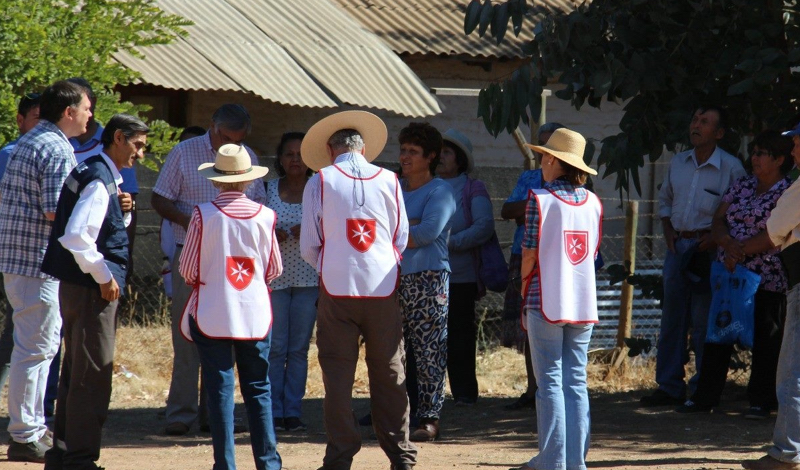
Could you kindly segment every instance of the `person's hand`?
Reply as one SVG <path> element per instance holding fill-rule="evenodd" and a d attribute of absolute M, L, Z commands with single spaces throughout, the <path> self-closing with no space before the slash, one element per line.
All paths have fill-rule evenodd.
<path fill-rule="evenodd" d="M 291 236 L 296 239 L 300 239 L 301 226 L 302 225 L 299 224 L 295 225 L 290 228 Z"/>
<path fill-rule="evenodd" d="M 678 235 L 671 223 L 668 219 L 662 219 L 662 223 L 665 242 L 668 250 L 671 252 L 675 253 L 675 241 Z"/>
<path fill-rule="evenodd" d="M 699 241 L 697 251 L 709 251 L 713 249 L 717 246 L 712 237 L 710 233 L 705 233 L 699 237 Z"/>
<path fill-rule="evenodd" d="M 726 255 L 724 259 L 724 265 L 726 269 L 730 272 L 734 272 L 736 267 L 737 261 L 732 257 L 727 254 Z"/>
<path fill-rule="evenodd" d="M 278 228 L 275 231 L 277 238 L 279 243 L 282 243 L 288 239 L 289 235 L 285 230 Z"/>
<path fill-rule="evenodd" d="M 737 240 L 732 237 L 727 237 L 722 247 L 725 253 L 726 258 L 729 257 L 736 263 L 743 261 L 745 257 L 744 247 L 743 243 Z"/>
<path fill-rule="evenodd" d="M 100 284 L 101 296 L 105 301 L 112 302 L 118 299 L 120 295 L 120 290 L 119 286 L 113 276 L 110 281 L 104 284 Z"/>
<path fill-rule="evenodd" d="M 120 192 L 118 195 L 120 205 L 123 212 L 131 212 L 133 208 L 133 199 L 130 193 L 124 192 Z"/>

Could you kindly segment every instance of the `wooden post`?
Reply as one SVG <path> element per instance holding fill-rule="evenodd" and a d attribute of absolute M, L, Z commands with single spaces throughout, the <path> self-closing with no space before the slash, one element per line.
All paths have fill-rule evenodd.
<path fill-rule="evenodd" d="M 525 160 L 525 169 L 531 169 L 531 165 L 535 165 L 535 159 L 531 149 L 526 146 L 526 141 L 524 136 L 518 126 L 514 131 L 512 135 L 518 146 Z"/>
<path fill-rule="evenodd" d="M 638 201 L 629 201 L 627 206 L 626 213 L 624 249 L 624 260 L 626 264 L 629 263 L 631 275 L 635 272 L 636 254 L 636 237 L 638 226 Z M 617 342 L 618 349 L 624 347 L 624 338 L 631 336 L 631 325 L 634 287 L 624 280 L 621 290 Z"/>

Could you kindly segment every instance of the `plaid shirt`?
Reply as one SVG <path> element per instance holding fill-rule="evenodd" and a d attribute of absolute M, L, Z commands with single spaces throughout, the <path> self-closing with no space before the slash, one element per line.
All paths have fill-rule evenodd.
<path fill-rule="evenodd" d="M 76 163 L 72 147 L 63 133 L 55 124 L 42 119 L 36 127 L 20 138 L 9 159 L 5 174 L 0 182 L 0 272 L 38 278 L 51 278 L 40 271 L 41 263 L 47 246 L 52 224 L 46 217 L 44 213 L 55 213 L 59 196 L 63 183 Z"/>
<path fill-rule="evenodd" d="M 185 214 L 191 214 L 195 206 L 212 201 L 218 196 L 219 191 L 210 181 L 199 174 L 198 167 L 204 163 L 214 163 L 217 152 L 211 146 L 210 136 L 207 132 L 205 135 L 189 139 L 176 145 L 169 153 L 162 167 L 155 185 L 152 191 L 171 201 Z M 261 204 L 266 204 L 266 194 L 264 186 L 261 180 L 257 180 L 249 185 L 245 193 L 251 200 Z M 183 245 L 186 235 L 186 231 L 180 224 L 170 223 L 172 227 L 176 244 Z M 248 148 L 253 165 L 258 165 L 258 160 L 254 153 Z"/>
<path fill-rule="evenodd" d="M 522 245 L 522 249 L 537 249 L 539 240 L 539 217 L 538 206 L 533 196 L 530 196 L 526 205 L 525 228 Z M 576 187 L 564 179 L 557 179 L 552 181 L 543 183 L 542 189 L 548 190 L 562 199 L 568 201 L 579 203 L 587 199 L 589 191 L 582 187 Z M 523 313 L 529 309 L 541 311 L 541 303 L 539 283 L 539 277 L 534 275 L 529 284 L 524 298 Z"/>

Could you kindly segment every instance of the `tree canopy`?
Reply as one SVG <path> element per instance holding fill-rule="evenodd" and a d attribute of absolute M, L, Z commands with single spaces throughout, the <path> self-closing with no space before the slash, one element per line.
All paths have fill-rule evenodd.
<path fill-rule="evenodd" d="M 89 81 L 98 97 L 97 119 L 103 123 L 116 112 L 127 112 L 137 114 L 147 108 L 120 101 L 120 96 L 112 91 L 114 86 L 129 84 L 137 78 L 137 73 L 114 60 L 112 56 L 115 52 L 126 51 L 139 56 L 136 48 L 168 43 L 178 36 L 186 34 L 183 28 L 192 23 L 179 16 L 168 14 L 159 8 L 153 0 L 0 0 L 0 65 L 0 131 L 0 142 L 6 142 L 18 136 L 15 121 L 17 103 L 24 93 L 38 92 L 55 81 L 75 76 L 83 77 Z M 164 122 L 151 123 L 156 137 L 171 138 L 173 133 Z"/>
<path fill-rule="evenodd" d="M 499 44 L 505 37 L 510 21 L 515 35 L 525 28 L 533 28 L 534 39 L 522 47 L 531 60 L 502 81 L 489 84 L 479 95 L 479 112 L 488 130 L 496 136 L 505 129 L 510 132 L 540 115 L 542 89 L 552 79 L 564 86 L 554 94 L 579 109 L 585 104 L 599 109 L 605 100 L 625 104 L 619 134 L 603 138 L 598 165 L 605 168 L 603 177 L 616 175 L 616 189 L 629 191 L 631 183 L 640 195 L 639 171 L 647 159 L 653 163 L 662 155 L 665 147 L 671 151 L 688 143 L 688 125 L 693 110 L 702 105 L 721 105 L 731 112 L 730 130 L 723 146 L 736 152 L 740 136 L 753 134 L 767 128 L 783 129 L 798 110 L 796 98 L 800 97 L 800 76 L 792 69 L 800 64 L 799 2 L 768 0 L 596 0 L 579 5 L 574 11 L 549 13 L 536 23 L 527 0 L 508 0 L 494 4 L 489 0 L 473 0 L 466 9 L 465 33 L 491 34 Z"/>

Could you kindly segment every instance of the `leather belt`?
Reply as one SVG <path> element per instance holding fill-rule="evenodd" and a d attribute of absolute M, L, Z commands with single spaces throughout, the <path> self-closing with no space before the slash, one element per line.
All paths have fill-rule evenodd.
<path fill-rule="evenodd" d="M 680 238 L 689 239 L 695 239 L 707 234 L 710 233 L 710 230 L 698 230 L 694 231 L 681 231 L 679 232 L 679 236 Z"/>

